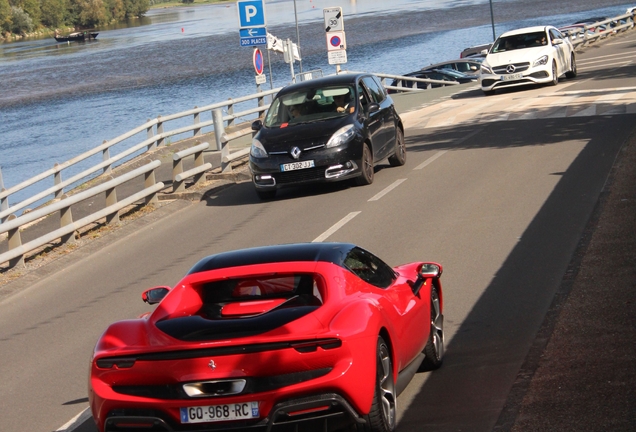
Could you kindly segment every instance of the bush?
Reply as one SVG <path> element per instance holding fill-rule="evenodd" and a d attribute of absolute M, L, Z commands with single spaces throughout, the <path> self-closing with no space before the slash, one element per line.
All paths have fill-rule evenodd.
<path fill-rule="evenodd" d="M 15 34 L 23 34 L 29 33 L 33 31 L 33 22 L 30 16 L 26 13 L 19 7 L 11 6 L 11 27 L 10 31 Z"/>

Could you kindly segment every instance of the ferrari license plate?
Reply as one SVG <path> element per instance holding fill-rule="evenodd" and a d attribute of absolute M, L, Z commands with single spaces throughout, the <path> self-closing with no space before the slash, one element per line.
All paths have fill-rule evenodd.
<path fill-rule="evenodd" d="M 245 402 L 244 403 L 226 404 L 220 405 L 189 407 L 184 407 L 180 408 L 181 423 L 199 423 L 258 418 L 259 412 L 258 402 Z"/>
<path fill-rule="evenodd" d="M 504 81 L 513 80 L 517 80 L 522 79 L 523 75 L 522 73 L 514 73 L 516 74 L 505 75 L 501 76 L 501 80 Z"/>
<path fill-rule="evenodd" d="M 305 161 L 289 163 L 280 165 L 281 170 L 282 172 L 310 168 L 314 167 L 314 161 L 312 160 L 307 160 L 309 161 Z"/>

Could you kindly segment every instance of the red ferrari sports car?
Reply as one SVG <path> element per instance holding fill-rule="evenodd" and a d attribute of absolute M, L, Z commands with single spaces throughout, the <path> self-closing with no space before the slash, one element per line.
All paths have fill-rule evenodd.
<path fill-rule="evenodd" d="M 214 254 L 199 261 L 175 287 L 156 287 L 142 293 L 143 300 L 158 307 L 140 318 L 112 323 L 97 342 L 90 364 L 89 397 L 93 416 L 100 432 L 131 431 L 212 431 L 225 430 L 302 431 L 351 430 L 382 432 L 395 430 L 397 397 L 418 370 L 433 370 L 441 365 L 444 347 L 441 276 L 443 266 L 432 262 L 415 262 L 392 268 L 370 252 L 355 245 L 343 243 L 304 243 L 261 247 Z"/>

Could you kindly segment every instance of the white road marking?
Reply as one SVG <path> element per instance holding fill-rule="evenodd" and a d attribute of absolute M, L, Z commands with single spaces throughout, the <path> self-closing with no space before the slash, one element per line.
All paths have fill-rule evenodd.
<path fill-rule="evenodd" d="M 65 424 L 56 430 L 55 432 L 70 432 L 74 430 L 79 426 L 85 422 L 92 414 L 89 408 L 87 408 L 81 412 L 74 417 Z"/>
<path fill-rule="evenodd" d="M 542 97 L 551 97 L 567 95 L 585 95 L 597 93 L 604 93 L 602 94 L 613 92 L 621 92 L 634 91 L 636 90 L 636 86 L 631 86 L 629 87 L 621 87 L 598 89 L 593 89 L 574 91 L 566 91 L 561 93 L 557 93 L 542 95 Z"/>
<path fill-rule="evenodd" d="M 417 166 L 414 170 L 418 170 L 422 169 L 447 152 L 447 150 L 443 150 L 445 151 L 440 151 L 425 161 L 421 164 Z"/>
<path fill-rule="evenodd" d="M 322 242 L 334 233 L 360 213 L 358 210 L 357 212 L 352 212 L 350 213 L 322 234 L 311 242 Z"/>
<path fill-rule="evenodd" d="M 614 54 L 610 54 L 602 56 L 596 56 L 585 59 L 577 60 L 577 65 L 583 63 L 583 64 L 587 62 L 594 61 L 596 61 L 600 59 L 617 58 L 623 58 L 627 56 L 634 55 L 636 55 L 636 51 L 625 51 L 618 53 Z"/>
<path fill-rule="evenodd" d="M 407 180 L 405 179 L 398 179 L 392 184 L 368 200 L 369 201 L 376 201 L 378 200 L 405 181 Z"/>
<path fill-rule="evenodd" d="M 633 40 L 624 40 L 626 41 L 622 41 L 614 42 L 606 44 L 608 46 L 623 44 L 628 43 L 633 43 Z"/>
<path fill-rule="evenodd" d="M 607 66 L 606 62 L 600 62 L 598 62 L 603 64 L 601 64 L 596 66 L 592 65 L 590 65 L 586 67 L 578 67 L 578 71 L 581 72 L 589 70 L 594 70 L 594 69 L 598 70 L 601 67 Z M 614 67 L 620 67 L 629 65 L 633 63 L 633 61 L 625 61 L 621 62 L 616 62 L 612 63 L 613 68 Z"/>

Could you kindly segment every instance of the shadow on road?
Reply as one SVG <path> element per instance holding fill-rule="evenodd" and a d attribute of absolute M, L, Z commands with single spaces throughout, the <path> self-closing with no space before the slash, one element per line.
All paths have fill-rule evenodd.
<path fill-rule="evenodd" d="M 564 173 L 551 173 L 562 176 L 556 187 L 526 230 L 448 345 L 444 366 L 429 376 L 400 422 L 399 430 L 403 432 L 427 430 L 444 431 L 493 431 L 513 381 L 527 386 L 530 375 L 517 375 L 533 342 L 543 347 L 548 340 L 535 340 L 535 335 L 555 295 L 565 286 L 562 281 L 574 276 L 566 270 L 597 201 L 621 145 L 633 128 L 634 116 L 616 116 L 575 119 L 541 120 L 496 123 L 483 126 L 487 130 L 497 129 L 497 133 L 480 133 L 471 141 L 454 146 L 453 137 L 468 135 L 475 127 L 441 129 L 408 136 L 409 151 L 454 150 L 481 148 L 500 148 L 545 145 L 571 140 L 585 140 L 589 142 Z M 527 365 L 526 373 L 536 367 L 536 363 Z M 608 140 L 605 134 L 612 130 L 613 140 Z M 485 142 L 484 135 L 496 139 Z M 508 406 L 514 415 L 516 406 Z M 521 321 L 523 326 L 514 325 Z"/>

